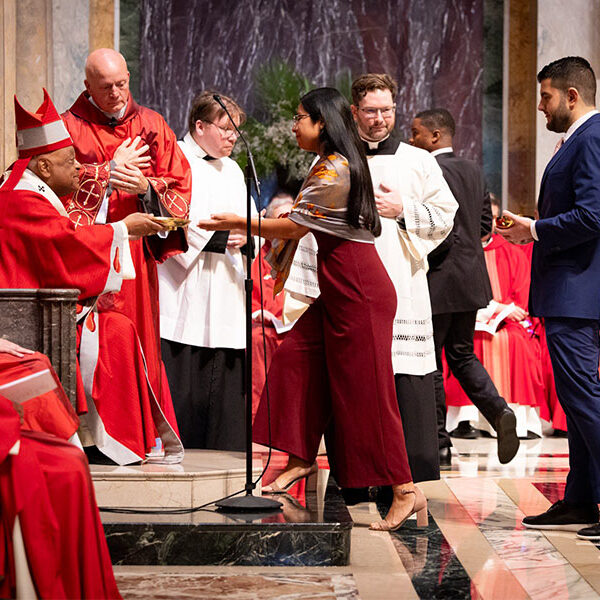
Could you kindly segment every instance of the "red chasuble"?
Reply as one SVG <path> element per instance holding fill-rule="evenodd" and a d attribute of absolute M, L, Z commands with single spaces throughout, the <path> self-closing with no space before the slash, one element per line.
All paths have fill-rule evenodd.
<path fill-rule="evenodd" d="M 474 351 L 494 382 L 500 395 L 504 397 L 508 403 L 540 407 L 544 401 L 544 388 L 542 370 L 541 348 L 538 338 L 530 333 L 521 323 L 505 320 L 494 335 L 480 331 L 475 331 L 474 342 Z M 507 305 L 512 303 L 527 310 L 530 281 L 530 270 L 525 256 L 520 249 L 507 242 L 500 235 L 494 235 L 491 241 L 484 249 L 487 268 L 495 301 Z M 457 381 L 450 373 L 446 381 L 447 405 L 452 406 L 463 406 L 471 403 Z"/>
<path fill-rule="evenodd" d="M 106 188 L 107 161 L 111 160 L 117 147 L 127 138 L 134 139 L 137 135 L 148 145 L 152 163 L 144 172 L 157 196 L 165 215 L 183 217 L 188 216 L 191 178 L 188 162 L 177 144 L 176 137 L 159 114 L 136 103 L 130 96 L 124 117 L 115 125 L 109 124 L 109 118 L 92 104 L 84 91 L 67 112 L 62 115 L 74 143 L 78 160 L 86 166 L 81 188 L 87 193 L 79 193 L 67 207 L 70 216 L 77 224 L 89 224 L 95 222 Z M 165 240 L 154 236 L 130 243 L 132 257 L 136 272 L 135 280 L 124 282 L 120 292 L 104 299 L 100 308 L 108 308 L 126 315 L 134 324 L 141 342 L 152 390 L 171 425 L 176 429 L 176 422 L 169 389 L 160 354 L 160 342 L 157 275 L 156 264 L 187 249 L 186 234 L 180 229 L 170 233 Z M 139 196 L 113 190 L 109 199 L 107 222 L 115 222 L 134 212 L 144 211 Z"/>
<path fill-rule="evenodd" d="M 94 490 L 85 455 L 76 447 L 52 435 L 35 432 L 20 431 L 19 418 L 10 401 L 0 395 L 0 507 L 0 597 L 15 598 L 17 585 L 30 578 L 37 596 L 41 598 L 93 598 L 98 599 L 121 598 L 114 579 L 110 557 L 96 503 Z M 15 527 L 17 517 L 27 561 L 19 561 L 19 554 L 15 544 Z"/>

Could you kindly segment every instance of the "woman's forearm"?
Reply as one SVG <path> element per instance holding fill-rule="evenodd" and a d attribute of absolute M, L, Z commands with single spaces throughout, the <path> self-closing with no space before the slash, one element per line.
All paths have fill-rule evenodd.
<path fill-rule="evenodd" d="M 260 234 L 262 238 L 271 239 L 277 238 L 282 239 L 299 239 L 308 233 L 308 228 L 297 224 L 285 216 L 284 218 L 261 218 Z M 253 217 L 251 221 L 251 230 L 254 235 L 258 235 L 258 217 Z M 244 223 L 244 229 L 246 220 L 247 219 L 243 219 Z"/>

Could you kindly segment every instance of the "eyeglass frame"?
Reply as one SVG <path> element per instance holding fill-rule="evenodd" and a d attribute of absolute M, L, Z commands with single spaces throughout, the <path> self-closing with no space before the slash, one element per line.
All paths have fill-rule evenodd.
<path fill-rule="evenodd" d="M 310 115 L 308 114 L 300 114 L 296 113 L 298 114 L 293 115 L 292 120 L 294 125 L 297 125 L 302 119 L 306 117 L 310 117 Z"/>
<path fill-rule="evenodd" d="M 233 136 L 236 139 L 240 137 L 240 132 L 239 134 L 237 130 L 230 128 L 232 129 L 229 129 L 222 127 L 211 121 L 205 120 L 207 121 L 202 121 L 202 122 L 214 125 L 220 132 L 220 134 L 224 137 L 229 137 Z"/>
<path fill-rule="evenodd" d="M 362 111 L 368 119 L 373 119 L 377 117 L 378 113 L 381 113 L 381 117 L 384 119 L 392 117 L 395 113 L 397 106 L 395 102 L 391 107 L 380 108 L 364 107 L 358 107 L 358 110 Z M 367 111 L 373 111 L 370 113 Z"/>

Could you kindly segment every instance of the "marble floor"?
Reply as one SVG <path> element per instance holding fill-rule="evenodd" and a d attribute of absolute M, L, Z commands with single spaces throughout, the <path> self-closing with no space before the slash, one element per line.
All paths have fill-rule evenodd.
<path fill-rule="evenodd" d="M 429 501 L 430 524 L 420 530 L 412 519 L 397 533 L 372 532 L 367 527 L 386 507 L 364 502 L 349 509 L 354 521 L 350 566 L 343 567 L 115 567 L 116 578 L 124 598 L 253 600 L 338 599 L 386 600 L 399 598 L 448 599 L 591 599 L 600 597 L 600 545 L 577 539 L 574 533 L 524 530 L 521 524 L 522 516 L 541 512 L 561 496 L 568 468 L 567 440 L 556 438 L 523 441 L 517 457 L 508 465 L 500 465 L 495 455 L 496 440 L 482 438 L 475 440 L 455 440 L 453 470 L 442 473 L 442 480 L 420 484 Z M 275 456 L 274 467 L 283 464 L 282 456 Z"/>

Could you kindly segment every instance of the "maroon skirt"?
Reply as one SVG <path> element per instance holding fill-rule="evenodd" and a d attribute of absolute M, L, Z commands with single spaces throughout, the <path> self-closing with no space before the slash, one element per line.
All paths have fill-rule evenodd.
<path fill-rule="evenodd" d="M 316 457 L 321 437 L 327 431 L 327 449 L 338 484 L 345 488 L 406 483 L 412 479 L 408 463 L 401 420 L 397 403 L 391 357 L 392 330 L 396 307 L 396 292 L 373 244 L 356 242 L 313 231 L 318 243 L 318 276 L 321 295 L 302 316 L 275 353 L 268 373 L 269 407 L 265 387 L 254 423 L 254 441 L 287 452 L 312 463 Z M 270 408 L 270 437 L 269 432 L 268 408 Z"/>

